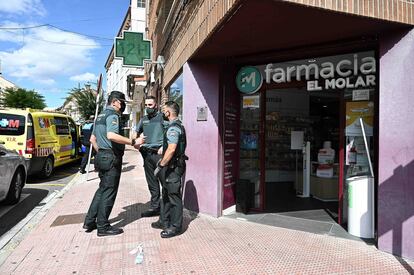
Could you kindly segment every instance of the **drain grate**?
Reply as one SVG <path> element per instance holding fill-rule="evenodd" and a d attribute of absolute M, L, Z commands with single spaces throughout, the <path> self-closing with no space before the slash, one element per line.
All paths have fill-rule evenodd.
<path fill-rule="evenodd" d="M 71 224 L 76 224 L 83 223 L 86 215 L 86 213 L 82 213 L 78 214 L 66 215 L 58 216 L 50 226 L 51 227 L 66 225 Z"/>

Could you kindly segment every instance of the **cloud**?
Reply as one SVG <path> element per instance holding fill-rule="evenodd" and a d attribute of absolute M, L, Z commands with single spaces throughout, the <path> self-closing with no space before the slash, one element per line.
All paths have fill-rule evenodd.
<path fill-rule="evenodd" d="M 1 0 L 0 3 L 0 13 L 4 13 L 14 15 L 21 15 L 25 14 L 34 15 L 44 16 L 46 13 L 46 11 L 41 1 L 42 0 Z"/>
<path fill-rule="evenodd" d="M 51 85 L 55 83 L 57 78 L 66 77 L 77 75 L 93 64 L 93 58 L 92 54 L 94 50 L 100 47 L 94 40 L 84 36 L 48 27 L 40 27 L 42 28 L 29 29 L 19 35 L 14 32 L 7 32 L 0 35 L 0 41 L 6 41 L 14 45 L 13 49 L 6 51 L 0 51 L 0 58 L 2 62 L 3 71 L 9 75 L 18 79 L 28 79 L 34 82 Z M 13 25 L 9 21 L 8 25 Z"/>
<path fill-rule="evenodd" d="M 77 82 L 83 82 L 92 81 L 96 81 L 98 77 L 95 74 L 87 72 L 87 73 L 77 75 L 70 77 L 70 80 Z"/>

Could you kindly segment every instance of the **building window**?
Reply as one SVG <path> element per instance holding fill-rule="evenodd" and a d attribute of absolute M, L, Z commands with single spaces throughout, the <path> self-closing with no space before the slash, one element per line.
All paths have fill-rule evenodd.
<path fill-rule="evenodd" d="M 146 0 L 137 0 L 137 7 L 140 8 L 145 8 L 145 4 Z"/>
<path fill-rule="evenodd" d="M 168 100 L 170 100 L 174 101 L 178 104 L 180 108 L 180 112 L 179 116 L 180 120 L 182 119 L 183 109 L 183 76 L 181 73 L 178 77 L 172 84 L 169 88 L 168 91 Z"/>

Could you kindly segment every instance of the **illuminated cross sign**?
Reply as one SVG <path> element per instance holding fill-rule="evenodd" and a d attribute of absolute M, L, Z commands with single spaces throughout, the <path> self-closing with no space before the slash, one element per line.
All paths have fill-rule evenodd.
<path fill-rule="evenodd" d="M 143 33 L 124 31 L 123 33 L 123 37 L 117 37 L 115 40 L 115 58 L 123 58 L 123 64 L 129 66 L 137 66 L 142 67 L 145 59 L 150 59 L 151 44 L 149 40 L 143 40 Z"/>

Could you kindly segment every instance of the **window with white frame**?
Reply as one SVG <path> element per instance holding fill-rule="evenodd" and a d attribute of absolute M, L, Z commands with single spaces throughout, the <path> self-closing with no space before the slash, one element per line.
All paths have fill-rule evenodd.
<path fill-rule="evenodd" d="M 145 8 L 145 4 L 146 0 L 137 0 L 137 7 L 140 8 Z"/>

